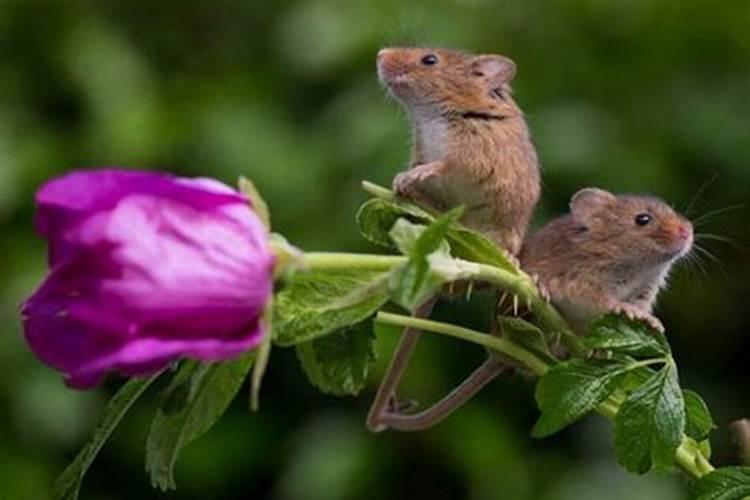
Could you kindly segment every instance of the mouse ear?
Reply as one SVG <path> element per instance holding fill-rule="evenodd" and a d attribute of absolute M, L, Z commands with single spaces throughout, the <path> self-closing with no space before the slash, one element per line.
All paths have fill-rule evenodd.
<path fill-rule="evenodd" d="M 498 55 L 481 55 L 475 57 L 472 62 L 472 70 L 476 73 L 480 73 L 492 81 L 494 85 L 499 86 L 510 82 L 514 77 L 516 73 L 516 65 L 511 59 Z"/>
<path fill-rule="evenodd" d="M 570 204 L 570 210 L 574 217 L 582 221 L 588 220 L 592 215 L 616 200 L 615 195 L 602 189 L 596 188 L 584 188 L 575 193 L 571 199 Z"/>

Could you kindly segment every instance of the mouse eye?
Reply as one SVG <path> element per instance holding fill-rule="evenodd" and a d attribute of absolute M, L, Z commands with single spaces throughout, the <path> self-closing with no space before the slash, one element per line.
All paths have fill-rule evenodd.
<path fill-rule="evenodd" d="M 647 213 L 641 213 L 635 216 L 635 223 L 640 226 L 645 226 L 649 224 L 652 220 L 652 218 L 651 214 Z"/>
<path fill-rule="evenodd" d="M 422 56 L 421 63 L 424 65 L 429 66 L 437 64 L 438 60 L 438 57 L 434 54 L 428 54 L 423 57 Z"/>

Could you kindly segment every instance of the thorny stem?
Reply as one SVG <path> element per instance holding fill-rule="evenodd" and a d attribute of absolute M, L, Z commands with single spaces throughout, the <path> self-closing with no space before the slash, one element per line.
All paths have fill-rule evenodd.
<path fill-rule="evenodd" d="M 502 353 L 527 367 L 538 376 L 543 375 L 550 368 L 548 364 L 523 347 L 506 339 L 496 337 L 469 329 L 450 324 L 383 312 L 379 312 L 375 318 L 376 322 L 397 326 L 417 328 L 423 331 L 438 333 L 465 340 Z M 707 458 L 690 441 L 688 437 L 684 436 L 682 442 L 675 452 L 675 461 L 683 470 L 695 478 L 699 478 L 714 470 Z M 597 413 L 613 421 L 625 399 L 623 394 L 615 394 L 597 407 Z"/>
<path fill-rule="evenodd" d="M 553 306 L 542 297 L 531 278 L 523 272 L 516 274 L 490 265 L 482 264 L 456 259 L 456 263 L 464 270 L 466 277 L 493 284 L 518 296 L 538 317 L 542 324 L 550 333 L 560 335 L 566 346 L 574 354 L 580 354 L 582 350 L 582 343 Z M 379 271 L 387 271 L 407 261 L 407 257 L 365 254 L 326 252 L 311 252 L 303 254 L 302 261 L 302 266 L 308 269 L 327 270 L 341 270 L 354 269 Z"/>
<path fill-rule="evenodd" d="M 519 297 L 539 319 L 547 331 L 554 336 L 558 336 L 572 354 L 579 354 L 583 352 L 583 346 L 580 340 L 572 331 L 567 323 L 560 315 L 541 295 L 532 278 L 520 269 L 511 272 L 495 267 L 479 263 L 480 271 L 476 278 L 495 284 Z M 389 201 L 397 200 L 395 193 L 389 189 L 368 181 L 362 181 L 362 188 L 372 196 Z"/>

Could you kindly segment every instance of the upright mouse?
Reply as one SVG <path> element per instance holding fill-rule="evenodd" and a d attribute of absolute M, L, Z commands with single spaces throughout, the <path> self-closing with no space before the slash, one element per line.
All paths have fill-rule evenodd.
<path fill-rule="evenodd" d="M 690 251 L 694 238 L 692 224 L 663 201 L 655 197 L 636 195 L 618 195 L 596 188 L 588 188 L 575 193 L 570 203 L 570 213 L 553 220 L 531 235 L 525 243 L 520 258 L 523 268 L 528 272 L 537 276 L 541 285 L 546 288 L 553 303 L 577 330 L 582 331 L 589 319 L 607 312 L 623 312 L 631 318 L 644 321 L 659 331 L 663 331 L 662 323 L 651 314 L 657 295 L 664 285 L 674 263 Z"/>
<path fill-rule="evenodd" d="M 378 53 L 377 64 L 379 79 L 408 112 L 413 127 L 413 148 L 410 169 L 396 176 L 393 186 L 398 195 L 439 211 L 460 205 L 466 208 L 462 221 L 468 227 L 483 233 L 513 256 L 518 255 L 540 192 L 540 176 L 537 158 L 523 114 L 512 97 L 510 83 L 516 72 L 514 61 L 500 55 L 476 55 L 454 50 L 426 48 L 385 48 Z M 492 355 L 460 385 L 436 404 L 418 413 L 405 413 L 393 396 L 418 338 L 418 330 L 406 328 L 368 415 L 367 426 L 376 432 L 388 427 L 406 431 L 420 430 L 435 424 L 472 397 L 480 388 L 505 370 L 505 364 Z M 414 314 L 419 317 L 429 316 L 434 299 L 419 308 Z"/>
<path fill-rule="evenodd" d="M 484 233 L 514 256 L 519 252 L 532 214 L 540 194 L 540 176 L 537 156 L 522 112 L 513 99 L 510 86 L 516 71 L 515 62 L 501 55 L 475 55 L 454 50 L 427 48 L 385 48 L 378 53 L 377 64 L 379 79 L 408 112 L 413 128 L 413 148 L 410 169 L 394 178 L 394 190 L 401 196 L 437 210 L 463 205 L 466 210 L 462 222 L 468 227 Z"/>

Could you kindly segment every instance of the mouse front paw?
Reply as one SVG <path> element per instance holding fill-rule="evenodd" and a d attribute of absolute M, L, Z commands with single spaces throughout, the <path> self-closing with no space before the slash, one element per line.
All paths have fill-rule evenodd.
<path fill-rule="evenodd" d="M 422 195 L 420 188 L 420 184 L 434 175 L 434 173 L 424 169 L 417 168 L 405 172 L 399 173 L 394 179 L 393 184 L 393 188 L 397 195 L 410 199 L 419 199 Z"/>
<path fill-rule="evenodd" d="M 612 312 L 619 314 L 623 314 L 630 319 L 644 323 L 651 328 L 663 334 L 666 330 L 660 320 L 651 314 L 640 309 L 630 304 L 623 304 L 616 307 Z"/>
<path fill-rule="evenodd" d="M 393 190 L 399 195 L 409 198 L 413 198 L 421 194 L 421 190 L 422 186 L 425 182 L 438 176 L 440 172 L 440 168 L 435 164 L 429 163 L 428 164 L 420 165 L 399 174 L 393 180 Z"/>

